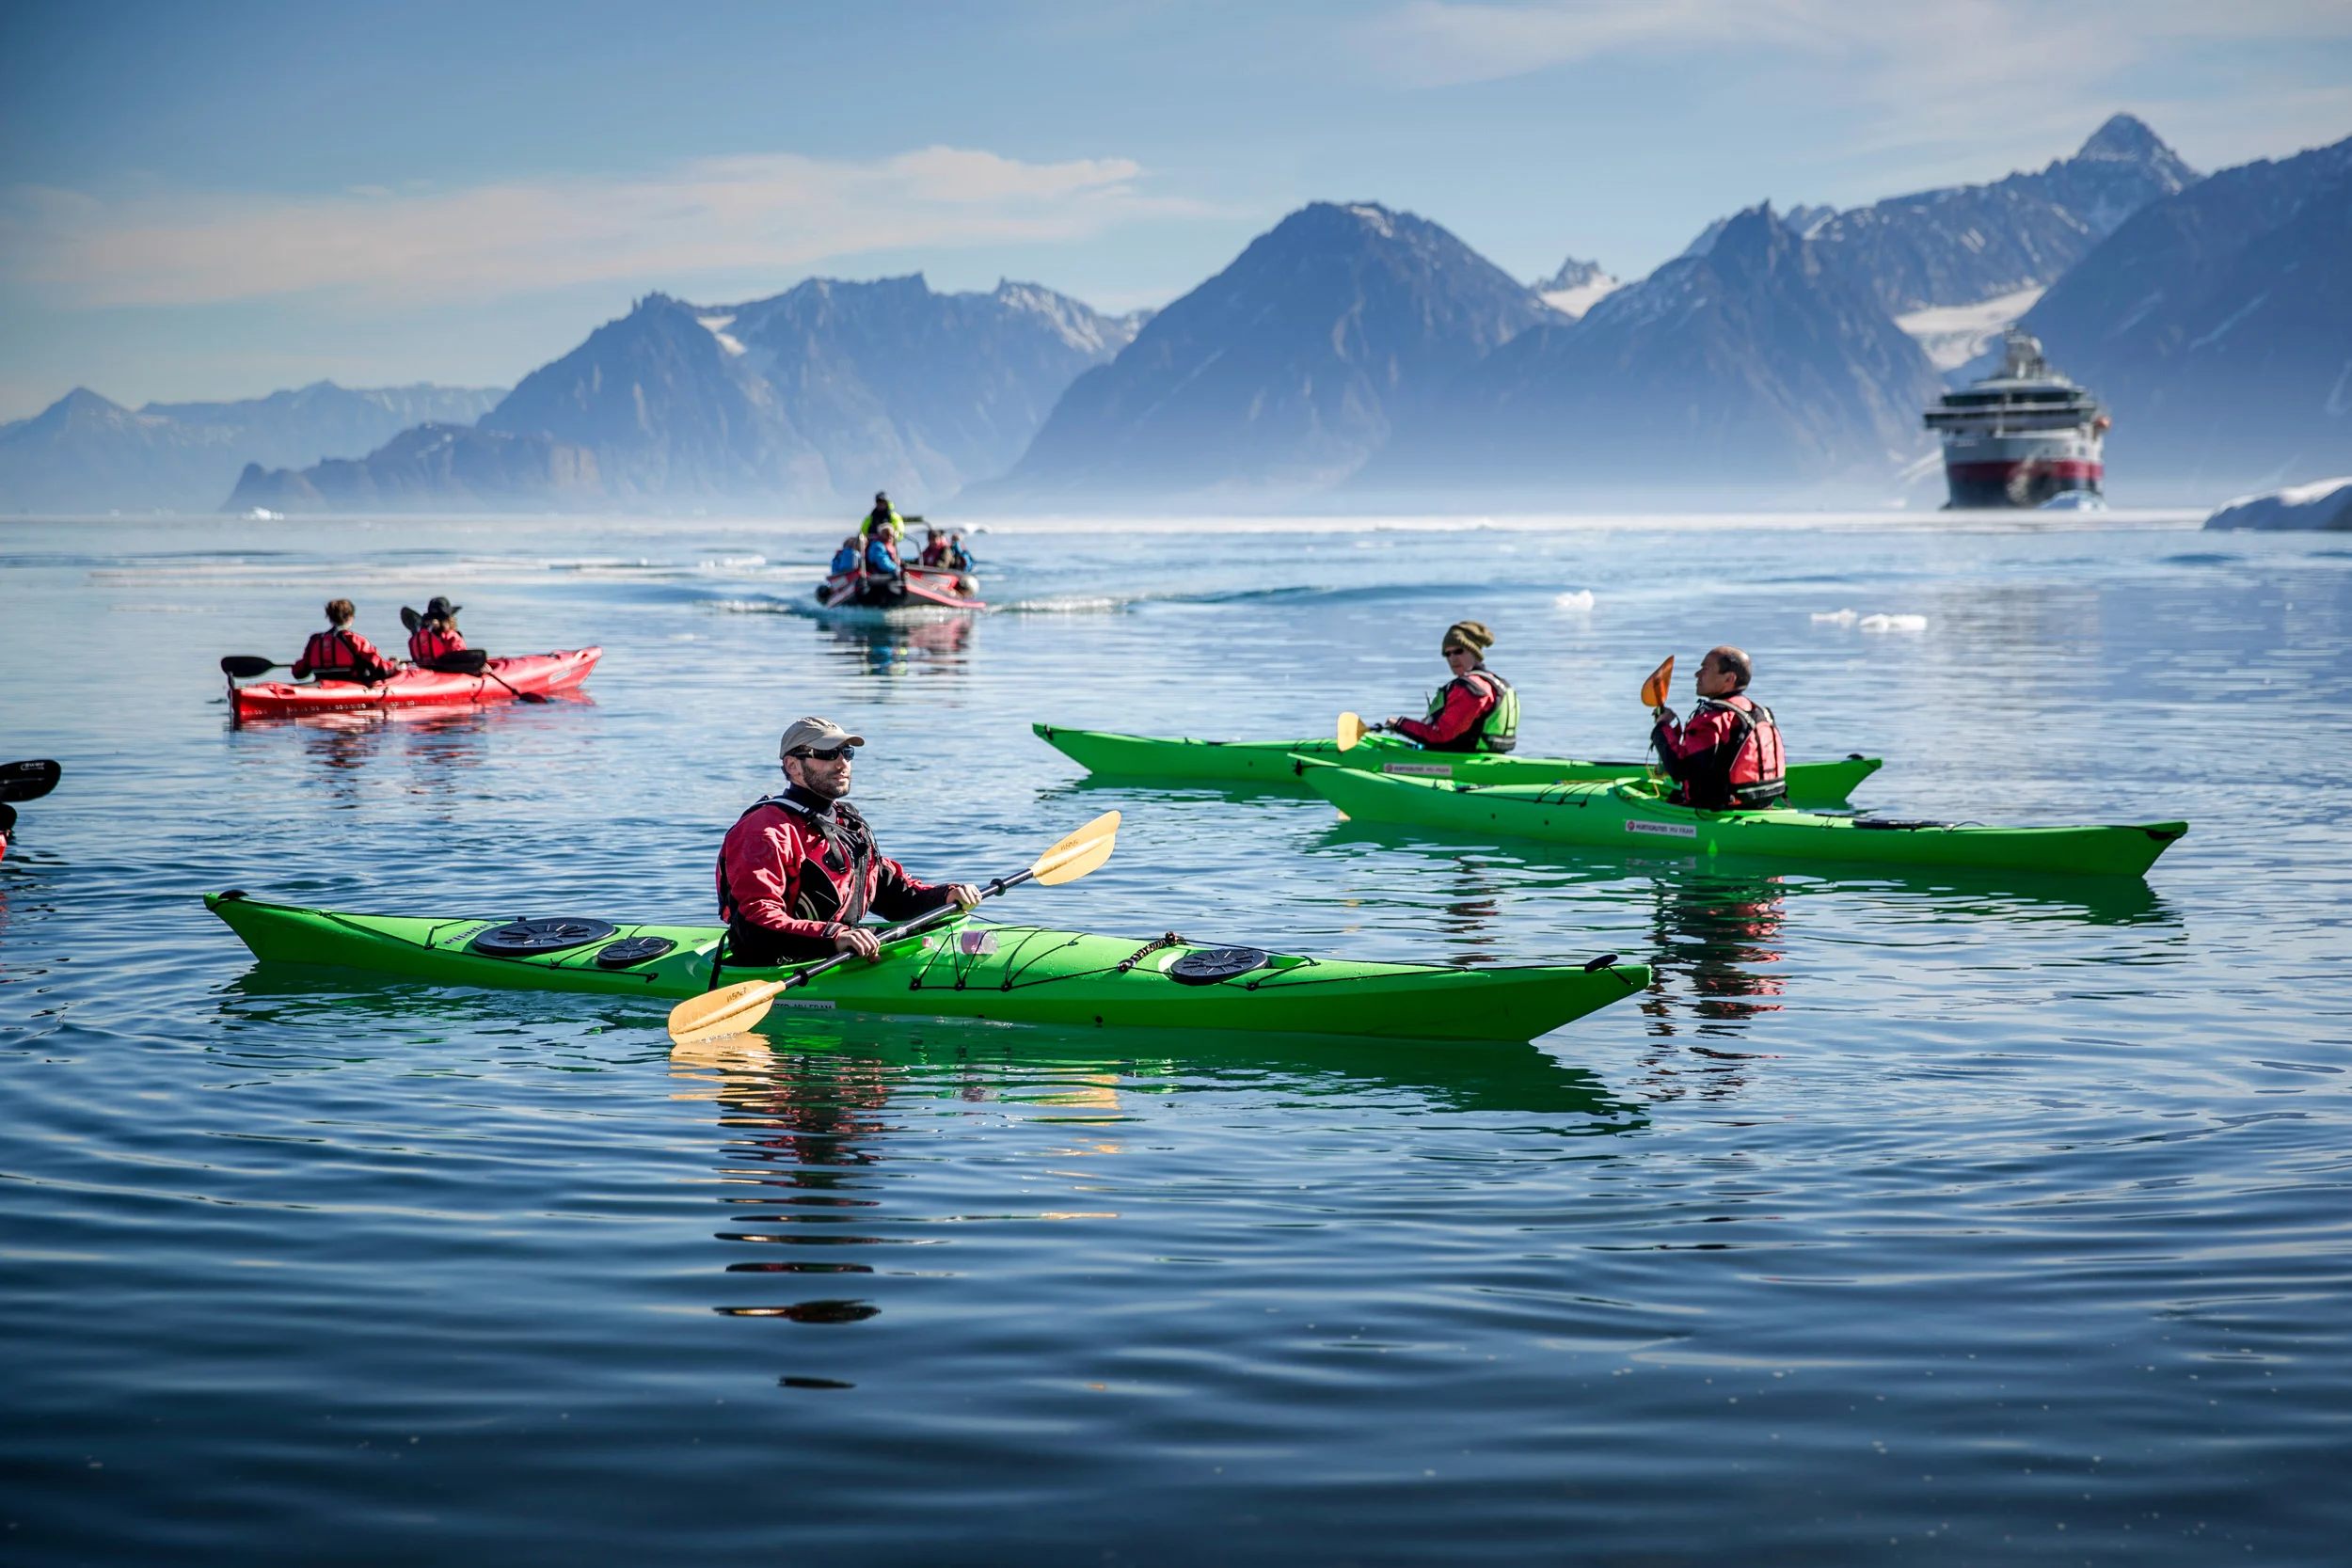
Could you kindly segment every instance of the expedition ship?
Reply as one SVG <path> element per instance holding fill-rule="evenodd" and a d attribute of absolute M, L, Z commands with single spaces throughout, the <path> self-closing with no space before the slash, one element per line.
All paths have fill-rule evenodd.
<path fill-rule="evenodd" d="M 1947 393 L 1923 418 L 1943 441 L 1950 509 L 2101 505 L 2104 436 L 2111 424 L 2093 395 L 2047 365 L 2039 341 L 2012 325 L 2004 332 L 1999 371 L 1963 390 Z"/>

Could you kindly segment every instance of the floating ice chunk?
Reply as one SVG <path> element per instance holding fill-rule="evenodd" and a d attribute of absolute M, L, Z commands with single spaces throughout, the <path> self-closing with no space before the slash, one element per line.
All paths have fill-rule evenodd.
<path fill-rule="evenodd" d="M 1924 631 L 1928 626 L 1927 616 L 1916 614 L 1887 614 L 1880 613 L 1863 617 L 1856 623 L 1860 630 L 1867 632 L 1910 632 Z"/>
<path fill-rule="evenodd" d="M 1554 604 L 1557 610 L 1574 612 L 1588 612 L 1594 608 L 1595 594 L 1588 589 L 1562 593 L 1555 597 Z"/>
<path fill-rule="evenodd" d="M 1849 626 L 1855 624 L 1858 614 L 1849 608 L 1828 612 L 1813 612 L 1810 617 L 1813 624 L 1820 625 L 1823 624 Z"/>

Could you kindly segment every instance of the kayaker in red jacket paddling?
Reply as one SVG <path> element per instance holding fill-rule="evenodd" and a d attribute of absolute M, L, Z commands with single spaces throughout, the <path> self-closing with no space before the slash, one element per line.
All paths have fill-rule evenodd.
<path fill-rule="evenodd" d="M 1484 652 L 1496 639 L 1481 622 L 1464 621 L 1450 626 L 1441 641 L 1441 652 L 1454 678 L 1433 695 L 1426 719 L 1394 718 L 1376 727 L 1405 736 L 1426 750 L 1452 752 L 1507 752 L 1515 749 L 1518 701 L 1509 682 L 1485 666 Z"/>
<path fill-rule="evenodd" d="M 1749 657 L 1737 647 L 1718 646 L 1704 657 L 1694 681 L 1699 699 L 1688 721 L 1677 721 L 1668 707 L 1655 707 L 1652 744 L 1677 787 L 1670 798 L 1676 802 L 1708 810 L 1758 809 L 1786 801 L 1785 759 L 1781 736 L 1771 710 L 1743 694 L 1754 673 Z"/>
<path fill-rule="evenodd" d="M 737 966 L 765 967 L 848 951 L 871 959 L 880 950 L 875 933 L 861 924 L 869 912 L 898 921 L 953 903 L 967 910 L 980 901 L 978 887 L 963 883 L 932 886 L 910 877 L 898 863 L 880 856 L 870 828 L 849 802 L 854 749 L 866 742 L 825 719 L 803 718 L 784 732 L 778 752 L 789 788 L 757 802 L 745 812 L 725 836 L 717 870 L 720 909 L 728 925 L 726 961 Z"/>
<path fill-rule="evenodd" d="M 395 667 L 380 654 L 369 641 L 349 628 L 357 611 L 352 600 L 339 598 L 328 602 L 324 609 L 330 627 L 310 637 L 302 655 L 292 667 L 294 677 L 376 684 L 393 673 Z"/>
<path fill-rule="evenodd" d="M 467 643 L 457 627 L 455 618 L 462 607 L 453 606 L 446 596 L 437 595 L 431 599 L 409 638 L 408 656 L 411 662 L 428 669 L 437 668 L 438 660 L 446 655 L 467 651 Z"/>

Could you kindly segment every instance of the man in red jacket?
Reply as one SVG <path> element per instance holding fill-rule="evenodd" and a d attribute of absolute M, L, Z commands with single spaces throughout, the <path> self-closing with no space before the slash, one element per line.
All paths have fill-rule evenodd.
<path fill-rule="evenodd" d="M 1709 810 L 1758 809 L 1786 801 L 1785 761 L 1781 737 L 1771 711 L 1743 694 L 1752 677 L 1752 663 L 1743 650 L 1721 645 L 1705 656 L 1694 682 L 1699 700 L 1688 721 L 1679 722 L 1666 706 L 1656 707 L 1652 744 L 1677 787 L 1670 799 L 1678 803 Z"/>
<path fill-rule="evenodd" d="M 778 752 L 789 788 L 751 806 L 726 834 L 716 871 L 720 908 L 728 924 L 727 961 L 738 966 L 764 967 L 850 952 L 872 959 L 880 948 L 875 933 L 862 924 L 868 912 L 897 921 L 952 904 L 968 909 L 979 902 L 979 890 L 972 884 L 931 885 L 914 879 L 896 862 L 881 856 L 866 819 L 848 803 L 854 749 L 866 741 L 825 719 L 799 719 L 783 735 Z"/>

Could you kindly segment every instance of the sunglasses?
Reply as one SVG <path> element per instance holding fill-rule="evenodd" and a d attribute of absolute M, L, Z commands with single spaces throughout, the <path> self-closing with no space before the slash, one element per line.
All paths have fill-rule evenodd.
<path fill-rule="evenodd" d="M 847 744 L 824 750 L 798 749 L 792 753 L 795 757 L 830 762 L 846 758 L 853 759 L 856 747 Z"/>

